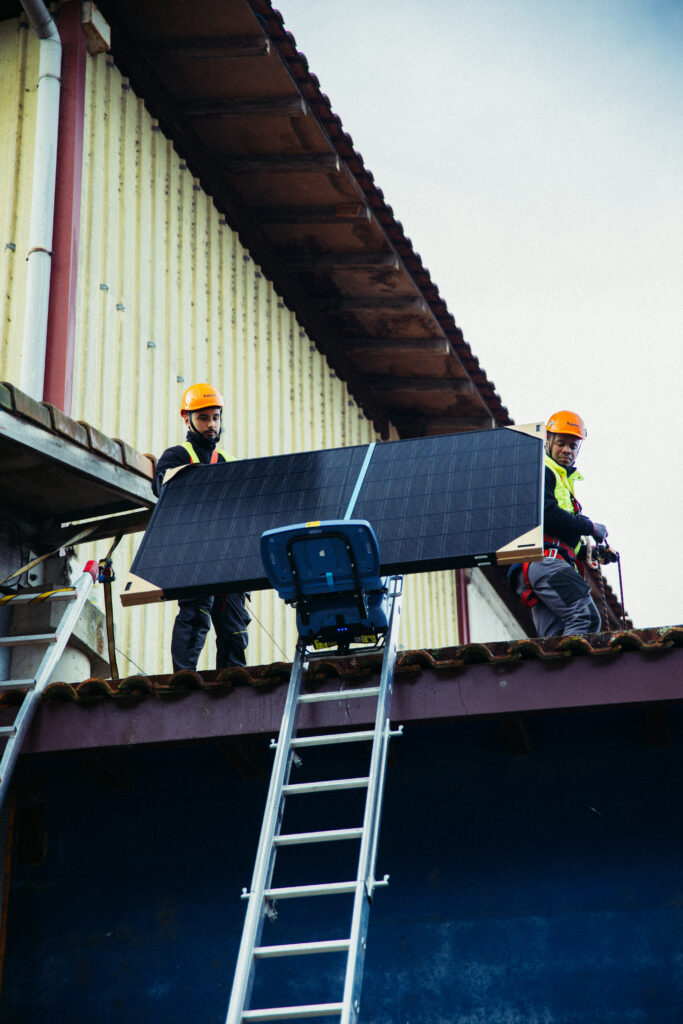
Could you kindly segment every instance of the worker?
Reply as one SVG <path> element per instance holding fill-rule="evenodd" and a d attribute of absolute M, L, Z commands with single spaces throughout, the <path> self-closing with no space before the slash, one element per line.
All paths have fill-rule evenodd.
<path fill-rule="evenodd" d="M 227 593 L 195 598 L 185 598 L 178 601 L 179 606 L 172 633 L 171 654 L 174 672 L 186 669 L 195 671 L 209 628 L 212 623 L 216 634 L 216 668 L 220 669 L 233 665 L 246 666 L 245 652 L 248 641 L 247 627 L 250 621 L 245 602 L 246 594 Z M 225 404 L 222 395 L 208 383 L 198 383 L 187 388 L 182 396 L 181 415 L 187 430 L 185 443 L 167 448 L 157 462 L 152 485 L 154 493 L 159 497 L 166 472 L 178 466 L 234 461 L 234 457 L 218 447 L 222 429 L 222 412 Z"/>
<path fill-rule="evenodd" d="M 546 424 L 544 522 L 544 556 L 542 560 L 513 566 L 509 573 L 511 582 L 525 605 L 529 607 L 539 636 L 571 635 L 596 632 L 600 629 L 601 617 L 591 595 L 590 588 L 584 577 L 586 560 L 592 565 L 589 537 L 604 546 L 608 532 L 605 526 L 593 521 L 584 514 L 574 492 L 575 483 L 583 478 L 574 465 L 587 432 L 583 420 L 576 412 L 562 410 L 552 415 Z M 605 545 L 604 561 L 616 560 L 616 552 Z"/>

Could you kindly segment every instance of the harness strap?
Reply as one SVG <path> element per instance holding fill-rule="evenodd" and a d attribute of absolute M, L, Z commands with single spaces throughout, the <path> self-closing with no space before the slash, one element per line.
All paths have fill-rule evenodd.
<path fill-rule="evenodd" d="M 522 566 L 522 574 L 525 585 L 525 589 L 520 595 L 520 600 L 525 607 L 531 608 L 538 603 L 538 599 L 534 594 L 532 586 L 529 579 L 528 573 L 530 562 L 525 562 Z"/>

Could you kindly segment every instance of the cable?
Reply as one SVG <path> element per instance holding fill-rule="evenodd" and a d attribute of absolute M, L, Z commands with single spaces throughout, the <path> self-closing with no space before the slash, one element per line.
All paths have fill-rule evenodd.
<path fill-rule="evenodd" d="M 261 621 L 260 621 L 251 608 L 249 613 L 252 619 L 258 623 L 258 624 L 268 637 L 277 649 L 288 662 L 291 660 L 283 650 L 274 638 L 268 631 Z"/>

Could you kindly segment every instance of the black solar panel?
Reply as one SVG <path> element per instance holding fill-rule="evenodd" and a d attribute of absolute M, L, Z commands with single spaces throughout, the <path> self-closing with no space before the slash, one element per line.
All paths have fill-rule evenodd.
<path fill-rule="evenodd" d="M 541 542 L 543 483 L 543 427 L 539 424 L 531 428 L 497 429 L 190 467 L 178 473 L 165 485 L 133 563 L 122 598 L 124 605 L 208 593 L 259 589 L 269 586 L 261 562 L 258 539 L 265 530 L 315 520 L 350 518 L 369 520 L 377 534 L 383 574 L 488 564 L 538 556 Z"/>

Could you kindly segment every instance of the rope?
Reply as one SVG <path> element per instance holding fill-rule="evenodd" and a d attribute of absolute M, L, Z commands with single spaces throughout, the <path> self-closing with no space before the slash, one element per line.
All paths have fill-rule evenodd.
<path fill-rule="evenodd" d="M 601 612 L 604 629 L 607 631 L 611 631 L 610 627 L 608 607 L 607 603 L 605 586 L 605 582 L 600 561 L 598 561 L 598 573 L 600 582 L 601 598 Z"/>

